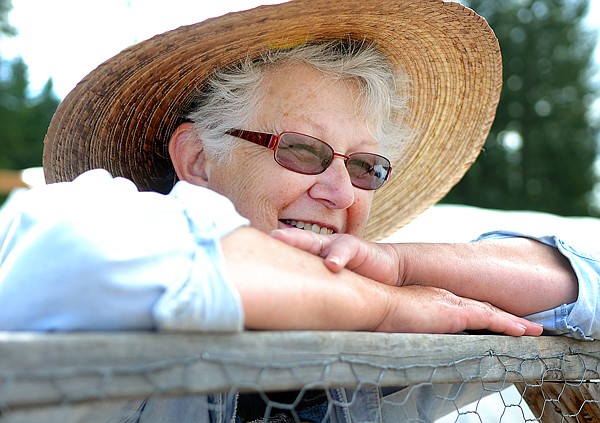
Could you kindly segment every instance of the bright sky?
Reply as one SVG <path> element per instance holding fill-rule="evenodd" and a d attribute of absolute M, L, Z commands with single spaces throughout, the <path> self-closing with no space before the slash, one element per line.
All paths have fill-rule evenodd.
<path fill-rule="evenodd" d="M 158 33 L 234 11 L 252 8 L 260 4 L 280 3 L 284 0 L 85 0 L 12 0 L 13 8 L 9 15 L 9 21 L 18 31 L 18 37 L 0 39 L 0 54 L 5 60 L 20 55 L 28 66 L 31 89 L 36 93 L 52 77 L 56 93 L 62 98 L 88 73 L 99 64 L 135 42 L 149 38 Z"/>
<path fill-rule="evenodd" d="M 32 92 L 37 92 L 52 76 L 56 93 L 62 98 L 90 71 L 99 64 L 133 43 L 182 25 L 198 22 L 210 17 L 263 4 L 279 3 L 284 0 L 168 0 L 38 0 L 12 0 L 13 9 L 9 16 L 10 23 L 18 29 L 18 37 L 0 39 L 0 55 L 7 59 L 20 55 L 28 66 Z M 600 1 L 592 0 L 589 22 L 593 27 L 600 28 Z"/>

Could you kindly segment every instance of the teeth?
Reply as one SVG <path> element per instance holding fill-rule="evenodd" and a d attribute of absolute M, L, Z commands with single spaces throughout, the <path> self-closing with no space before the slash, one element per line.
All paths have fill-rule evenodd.
<path fill-rule="evenodd" d="M 284 222 L 292 226 L 302 229 L 315 232 L 315 233 L 328 235 L 333 234 L 333 230 L 325 227 L 321 227 L 317 224 L 313 224 L 300 221 L 290 220 L 285 220 Z"/>

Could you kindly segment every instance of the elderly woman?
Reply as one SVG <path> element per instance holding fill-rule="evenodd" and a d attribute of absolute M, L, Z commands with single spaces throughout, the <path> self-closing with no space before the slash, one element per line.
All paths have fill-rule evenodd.
<path fill-rule="evenodd" d="M 438 201 L 474 160 L 489 130 L 501 85 L 499 48 L 484 20 L 456 3 L 376 0 L 330 2 L 302 0 L 233 14 L 160 35 L 123 52 L 94 71 L 64 100 L 48 129 L 43 163 L 49 185 L 17 196 L 4 210 L 5 227 L 0 277 L 0 330 L 193 330 L 193 331 L 238 331 L 247 328 L 452 333 L 467 329 L 485 329 L 510 335 L 540 335 L 542 326 L 519 317 L 544 311 L 565 318 L 548 329 L 590 338 L 598 333 L 592 302 L 576 302 L 580 298 L 596 298 L 597 261 L 558 240 L 511 238 L 453 246 L 367 244 L 357 238 L 380 240 Z M 185 421 L 215 419 L 214 404 L 221 404 L 228 422 L 236 409 L 238 421 L 256 419 L 256 401 L 235 395 L 157 399 L 121 409 L 122 418 Z M 358 390 L 352 417 L 364 422 L 381 418 L 375 389 Z M 327 401 L 319 401 L 317 421 L 347 421 L 346 407 L 327 408 Z M 273 230 L 305 229 L 300 236 L 276 231 L 274 236 L 327 258 L 325 267 L 321 259 L 267 236 Z M 533 288 L 545 293 L 527 303 L 511 301 Z M 337 390 L 329 396 L 343 404 L 351 394 Z M 332 255 L 334 243 L 351 246 L 347 253 Z M 424 252 L 433 260 L 417 267 Z"/>

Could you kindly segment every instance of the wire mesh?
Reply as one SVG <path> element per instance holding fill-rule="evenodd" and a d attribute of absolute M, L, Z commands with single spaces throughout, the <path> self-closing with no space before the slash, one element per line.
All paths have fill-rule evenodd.
<path fill-rule="evenodd" d="M 559 421 L 600 421 L 598 386 L 600 367 L 600 343 L 580 341 L 562 337 L 518 338 L 490 335 L 438 335 L 331 332 L 246 332 L 238 334 L 105 333 L 46 334 L 32 333 L 0 333 L 0 422 L 137 421 L 144 413 L 171 408 L 217 421 L 234 408 L 240 415 L 244 408 L 251 408 L 248 419 L 279 422 L 310 421 L 303 412 L 317 402 L 322 412 L 317 421 L 362 421 L 468 422 Z M 365 398 L 377 399 L 376 403 L 365 404 Z"/>

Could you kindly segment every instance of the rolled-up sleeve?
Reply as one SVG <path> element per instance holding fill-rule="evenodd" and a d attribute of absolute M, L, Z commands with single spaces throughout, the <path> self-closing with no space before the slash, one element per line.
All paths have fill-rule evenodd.
<path fill-rule="evenodd" d="M 583 240 L 579 237 L 570 237 L 564 233 L 559 236 L 538 236 L 509 231 L 496 231 L 481 235 L 477 240 L 497 238 L 524 237 L 534 239 L 556 248 L 568 259 L 577 277 L 578 283 L 578 297 L 575 303 L 563 304 L 555 308 L 526 316 L 530 320 L 542 324 L 546 332 L 550 334 L 563 335 L 581 339 L 591 340 L 600 338 L 600 254 L 589 240 Z"/>
<path fill-rule="evenodd" d="M 228 282 L 219 239 L 248 222 L 238 214 L 228 199 L 209 190 L 180 181 L 168 196 L 152 192 L 139 192 L 133 183 L 123 178 L 114 178 L 104 170 L 88 171 L 73 182 L 54 184 L 19 193 L 7 203 L 0 214 L 0 330 L 157 330 L 239 331 L 243 326 L 243 313 L 238 291 Z"/>

